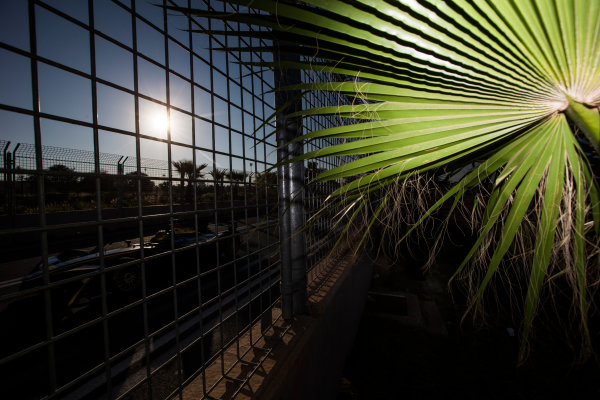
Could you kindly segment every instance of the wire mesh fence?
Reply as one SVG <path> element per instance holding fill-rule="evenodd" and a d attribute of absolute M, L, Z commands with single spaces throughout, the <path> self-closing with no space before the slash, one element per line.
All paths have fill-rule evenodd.
<path fill-rule="evenodd" d="M 305 167 L 306 176 L 305 205 L 309 219 L 320 211 L 329 195 L 345 183 L 338 180 L 323 182 L 314 180 L 320 173 L 352 160 L 352 155 L 342 157 L 324 157 L 314 160 L 307 161 Z M 319 261 L 329 254 L 344 229 L 343 219 L 327 217 L 328 218 L 318 218 L 311 222 L 307 246 L 308 264 L 309 268 L 319 265 Z M 303 96 L 303 109 L 349 104 L 349 100 L 340 94 L 332 92 L 314 91 Z M 303 119 L 303 129 L 305 133 L 348 124 L 348 118 L 333 115 L 333 116 L 313 116 Z M 342 79 L 331 74 L 319 71 L 304 71 L 301 79 L 305 82 L 314 82 L 333 81 Z M 341 143 L 342 139 L 326 139 L 318 138 L 305 144 L 305 152 L 316 150 L 335 144 Z"/>
<path fill-rule="evenodd" d="M 270 53 L 227 51 L 218 49 L 267 47 L 265 40 L 206 34 L 201 32 L 258 28 L 171 13 L 144 0 L 102 0 L 74 2 L 31 0 L 1 3 L 0 11 L 19 23 L 10 35 L 0 33 L 0 61 L 11 70 L 1 78 L 3 87 L 15 83 L 20 89 L 0 97 L 0 149 L 3 153 L 0 217 L 0 299 L 2 398 L 184 398 L 194 386 L 194 398 L 211 398 L 214 388 L 225 380 L 243 386 L 228 374 L 250 352 L 267 351 L 256 344 L 277 317 L 280 298 L 280 265 L 277 205 L 276 147 L 273 122 L 266 119 L 274 112 L 273 72 L 239 63 L 272 61 Z M 330 221 L 316 223 L 309 245 L 309 267 L 314 266 L 327 252 L 332 238 Z M 308 213 L 314 212 L 337 183 L 310 185 L 306 202 Z M 231 11 L 231 7 L 204 1 L 168 1 L 162 5 L 180 5 Z M 338 161 L 329 159 L 305 165 L 307 181 Z M 316 129 L 340 122 L 334 119 L 305 119 L 306 129 Z M 339 100 L 320 93 L 306 99 L 305 107 Z M 225 358 L 225 350 L 234 348 L 235 358 Z M 324 144 L 314 141 L 308 149 Z"/>
<path fill-rule="evenodd" d="M 93 151 L 41 145 L 42 168 L 50 172 L 54 170 L 61 169 L 75 175 L 96 173 Z M 34 144 L 26 143 L 17 143 L 13 144 L 7 141 L 1 141 L 0 146 L 5 150 L 5 154 L 11 153 L 12 165 L 8 165 L 7 156 L 4 157 L 3 169 L 14 174 L 36 173 L 36 149 Z M 100 174 L 121 175 L 137 171 L 137 161 L 135 157 L 124 155 L 105 153 L 99 153 L 98 157 Z M 169 164 L 164 160 L 158 160 L 141 158 L 140 165 L 142 173 L 154 177 L 167 177 L 169 170 Z M 62 166 L 60 169 L 55 166 Z"/>

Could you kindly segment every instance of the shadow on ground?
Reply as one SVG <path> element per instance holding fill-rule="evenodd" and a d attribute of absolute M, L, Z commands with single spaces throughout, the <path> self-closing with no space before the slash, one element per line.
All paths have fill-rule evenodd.
<path fill-rule="evenodd" d="M 425 277 L 414 268 L 400 266 L 380 257 L 376 261 L 371 291 L 355 342 L 347 360 L 337 399 L 436 399 L 499 399 L 600 399 L 600 369 L 597 361 L 591 360 L 584 364 L 574 365 L 575 356 L 562 337 L 550 329 L 538 333 L 538 339 L 527 363 L 520 367 L 516 367 L 518 340 L 513 334 L 516 328 L 500 323 L 478 328 L 460 323 L 463 307 L 452 302 L 448 293 L 446 283 L 452 270 L 450 265 L 441 265 Z M 395 314 L 393 301 L 382 301 L 379 293 L 400 295 Z"/>

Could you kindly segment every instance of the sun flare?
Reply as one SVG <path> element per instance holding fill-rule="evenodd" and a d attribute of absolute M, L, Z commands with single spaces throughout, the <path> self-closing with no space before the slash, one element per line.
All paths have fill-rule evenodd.
<path fill-rule="evenodd" d="M 153 125 L 154 129 L 158 130 L 162 132 L 166 132 L 169 127 L 169 119 L 167 114 L 165 110 L 164 112 L 157 112 L 152 115 L 151 120 L 151 124 Z"/>

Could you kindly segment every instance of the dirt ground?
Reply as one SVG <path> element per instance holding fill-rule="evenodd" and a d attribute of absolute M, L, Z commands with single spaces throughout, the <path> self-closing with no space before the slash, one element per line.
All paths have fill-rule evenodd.
<path fill-rule="evenodd" d="M 455 261 L 450 257 L 424 276 L 415 268 L 404 262 L 405 267 L 381 257 L 376 260 L 371 292 L 396 294 L 412 300 L 412 304 L 399 302 L 395 314 L 392 306 L 377 300 L 377 294 L 370 295 L 353 348 L 346 363 L 338 400 L 355 399 L 478 399 L 600 399 L 600 373 L 599 362 L 593 359 L 577 364 L 575 355 L 562 336 L 550 328 L 538 330 L 529 360 L 523 365 L 517 368 L 518 330 L 506 323 L 497 322 L 475 328 L 472 324 L 460 322 L 464 308 L 457 299 L 453 302 L 448 293 L 446 283 Z"/>

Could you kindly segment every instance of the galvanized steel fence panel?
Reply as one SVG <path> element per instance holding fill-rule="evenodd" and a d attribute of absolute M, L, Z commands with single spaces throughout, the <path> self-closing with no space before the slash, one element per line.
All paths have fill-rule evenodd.
<path fill-rule="evenodd" d="M 0 60 L 9 72 L 0 79 L 2 87 L 18 86 L 21 90 L 0 96 L 0 149 L 3 153 L 0 217 L 0 296 L 2 398 L 157 398 L 182 397 L 185 386 L 200 379 L 203 397 L 209 397 L 215 383 L 205 378 L 207 365 L 220 365 L 222 379 L 230 379 L 223 354 L 226 348 L 236 347 L 238 361 L 250 350 L 240 350 L 241 335 L 250 335 L 251 348 L 259 341 L 250 328 L 260 321 L 264 330 L 273 322 L 272 309 L 279 306 L 280 243 L 277 226 L 276 148 L 273 121 L 266 120 L 274 111 L 273 72 L 246 67 L 239 61 L 270 61 L 270 54 L 218 51 L 224 47 L 267 45 L 263 41 L 190 32 L 218 29 L 240 30 L 240 25 L 176 15 L 142 0 L 103 0 L 72 2 L 33 0 L 1 3 L 0 12 L 14 23 L 12 32 L 0 31 Z M 328 253 L 332 226 L 324 220 L 316 225 L 309 244 L 309 269 Z M 307 212 L 315 212 L 335 183 L 314 185 L 307 192 Z M 332 159 L 306 165 L 306 179 L 338 162 Z M 306 98 L 304 106 L 330 104 L 337 99 L 319 93 Z M 306 129 L 316 129 L 338 123 L 334 118 L 304 120 Z M 163 1 L 163 5 L 212 7 L 207 1 Z M 324 143 L 313 142 L 309 150 Z M 315 78 L 305 73 L 303 80 Z"/>

